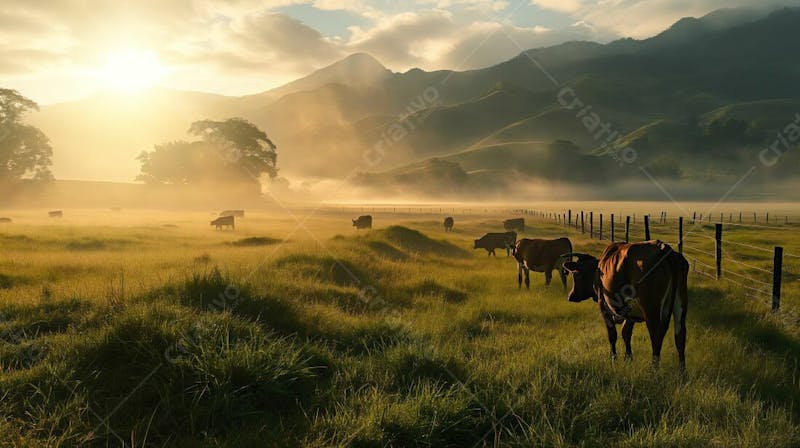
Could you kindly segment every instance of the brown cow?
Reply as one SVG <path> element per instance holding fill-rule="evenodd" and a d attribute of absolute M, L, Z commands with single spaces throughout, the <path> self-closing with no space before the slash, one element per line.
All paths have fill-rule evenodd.
<path fill-rule="evenodd" d="M 563 255 L 572 252 L 572 246 L 571 241 L 567 238 L 560 238 L 552 240 L 523 238 L 519 240 L 513 250 L 513 254 L 518 263 L 518 287 L 521 288 L 524 272 L 524 277 L 526 286 L 529 290 L 530 284 L 529 273 L 531 270 L 535 272 L 542 272 L 545 274 L 546 286 L 550 285 L 552 278 L 552 271 L 557 269 L 564 287 L 566 290 L 566 274 L 562 271 L 561 266 L 564 260 Z"/>
<path fill-rule="evenodd" d="M 363 215 L 352 221 L 353 225 L 357 229 L 372 229 L 372 215 Z"/>
<path fill-rule="evenodd" d="M 222 216 L 224 217 L 219 217 L 211 221 L 210 224 L 211 226 L 215 226 L 217 230 L 221 230 L 223 226 L 224 227 L 229 227 L 233 230 L 235 230 L 235 220 L 234 216 Z"/>
<path fill-rule="evenodd" d="M 443 222 L 445 232 L 451 232 L 454 226 L 454 220 L 452 217 L 449 217 L 445 218 L 444 223 Z"/>
<path fill-rule="evenodd" d="M 482 248 L 486 250 L 488 257 L 492 255 L 496 256 L 495 249 L 501 249 L 506 248 L 508 257 L 510 255 L 510 251 L 513 247 L 516 241 L 517 236 L 515 232 L 506 232 L 504 233 L 488 233 L 478 239 L 474 240 L 474 244 L 473 249 L 477 249 Z"/>
<path fill-rule="evenodd" d="M 591 298 L 599 303 L 599 308 L 607 329 L 612 359 L 616 359 L 616 324 L 622 323 L 622 334 L 626 348 L 625 359 L 632 359 L 631 339 L 635 322 L 645 322 L 650 335 L 654 368 L 658 366 L 663 340 L 668 329 L 671 317 L 675 316 L 674 335 L 681 371 L 685 372 L 686 317 L 688 302 L 687 280 L 689 265 L 683 255 L 672 250 L 669 245 L 656 240 L 637 243 L 615 243 L 608 246 L 599 259 L 585 254 L 570 254 L 570 258 L 577 257 L 577 261 L 567 261 L 562 267 L 574 276 L 574 286 L 568 297 L 570 302 L 579 302 Z"/>

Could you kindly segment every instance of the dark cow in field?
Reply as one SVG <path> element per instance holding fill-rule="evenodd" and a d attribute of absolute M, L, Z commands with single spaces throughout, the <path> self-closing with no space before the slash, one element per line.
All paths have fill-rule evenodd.
<path fill-rule="evenodd" d="M 451 232 L 454 226 L 454 220 L 452 217 L 448 217 L 444 219 L 444 224 L 443 222 L 445 232 Z"/>
<path fill-rule="evenodd" d="M 234 216 L 222 216 L 224 217 L 219 217 L 211 221 L 210 224 L 211 226 L 215 226 L 217 230 L 221 230 L 224 227 L 229 227 L 233 230 L 235 230 L 235 220 Z"/>
<path fill-rule="evenodd" d="M 505 248 L 507 251 L 507 256 L 510 255 L 510 252 L 516 241 L 516 232 L 506 232 L 504 233 L 488 233 L 479 239 L 474 240 L 474 249 L 482 248 L 486 250 L 489 256 L 494 255 L 496 256 L 495 249 L 501 249 Z"/>
<path fill-rule="evenodd" d="M 353 225 L 357 229 L 372 229 L 372 215 L 363 215 L 352 221 Z"/>
<path fill-rule="evenodd" d="M 63 217 L 63 211 L 59 210 L 53 210 L 55 211 L 50 211 L 48 212 L 48 216 L 52 218 L 56 217 L 61 218 L 59 217 Z"/>
<path fill-rule="evenodd" d="M 221 217 L 225 217 L 232 216 L 242 218 L 244 218 L 245 212 L 244 210 L 225 210 L 221 212 L 220 212 L 218 216 Z"/>
<path fill-rule="evenodd" d="M 631 341 L 633 327 L 636 322 L 645 322 L 649 332 L 652 350 L 653 366 L 658 367 L 663 340 L 668 330 L 670 319 L 674 316 L 674 335 L 681 371 L 685 373 L 686 316 L 688 304 L 687 280 L 689 265 L 683 255 L 672 250 L 670 246 L 659 241 L 649 241 L 636 243 L 615 243 L 608 246 L 599 259 L 586 254 L 570 254 L 570 258 L 576 257 L 578 261 L 566 261 L 562 267 L 574 276 L 574 286 L 568 297 L 570 302 L 579 302 L 591 298 L 599 303 L 599 308 L 607 329 L 612 359 L 616 359 L 616 324 L 622 323 L 622 335 L 626 350 L 625 355 L 626 359 L 632 358 Z"/>
<path fill-rule="evenodd" d="M 530 287 L 529 271 L 544 272 L 546 281 L 546 287 L 550 285 L 552 278 L 552 270 L 558 270 L 563 285 L 566 290 L 566 275 L 562 268 L 563 261 L 568 261 L 563 258 L 564 254 L 572 253 L 572 244 L 568 238 L 560 238 L 551 240 L 523 238 L 517 242 L 512 253 L 518 263 L 518 287 L 521 288 L 524 272 L 524 280 L 527 288 Z"/>
<path fill-rule="evenodd" d="M 514 231 L 525 232 L 525 223 L 524 218 L 517 218 L 515 219 L 511 219 L 503 221 L 503 226 L 506 231 Z"/>
<path fill-rule="evenodd" d="M 12 223 L 12 219 L 7 217 L 0 217 L 0 223 Z"/>

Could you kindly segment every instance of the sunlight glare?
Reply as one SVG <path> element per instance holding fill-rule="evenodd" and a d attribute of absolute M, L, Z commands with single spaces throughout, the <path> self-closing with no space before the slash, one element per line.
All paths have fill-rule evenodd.
<path fill-rule="evenodd" d="M 150 51 L 128 49 L 119 51 L 109 54 L 104 65 L 100 71 L 99 75 L 101 83 L 108 89 L 125 92 L 137 92 L 152 86 L 161 80 L 165 71 L 156 54 Z"/>

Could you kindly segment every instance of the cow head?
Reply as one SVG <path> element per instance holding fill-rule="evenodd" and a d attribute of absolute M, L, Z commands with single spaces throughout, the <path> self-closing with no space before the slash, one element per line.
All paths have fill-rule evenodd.
<path fill-rule="evenodd" d="M 594 287 L 594 282 L 598 267 L 598 259 L 592 256 L 585 254 L 570 253 L 561 256 L 569 260 L 563 263 L 562 268 L 565 274 L 573 274 L 573 287 L 568 296 L 569 302 L 580 302 L 591 298 L 596 301 L 598 301 Z M 577 261 L 572 260 L 577 257 Z"/>
<path fill-rule="evenodd" d="M 475 239 L 477 240 L 474 240 L 474 244 L 473 249 L 478 249 L 479 247 L 478 245 L 480 240 L 479 239 Z"/>
<path fill-rule="evenodd" d="M 353 226 L 357 226 L 357 222 L 359 221 L 355 220 L 352 220 Z"/>

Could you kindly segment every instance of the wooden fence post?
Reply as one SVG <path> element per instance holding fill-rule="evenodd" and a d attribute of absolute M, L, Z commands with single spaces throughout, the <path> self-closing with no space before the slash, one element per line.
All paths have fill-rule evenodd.
<path fill-rule="evenodd" d="M 742 223 L 742 213 L 740 210 L 739 215 L 739 221 L 737 222 Z"/>
<path fill-rule="evenodd" d="M 602 240 L 603 238 L 603 216 L 602 212 L 599 216 L 599 240 Z"/>
<path fill-rule="evenodd" d="M 696 220 L 696 212 L 697 211 L 693 212 L 692 223 L 693 224 L 695 224 Z"/>
<path fill-rule="evenodd" d="M 772 310 L 777 311 L 780 307 L 781 290 L 782 268 L 783 248 L 778 246 L 774 247 L 773 281 L 772 304 Z"/>
<path fill-rule="evenodd" d="M 584 234 L 585 234 L 585 228 L 584 217 L 584 213 L 585 212 L 581 211 L 580 219 L 581 229 L 581 233 Z"/>
<path fill-rule="evenodd" d="M 679 217 L 678 228 L 678 249 L 679 253 L 683 253 L 683 216 Z"/>
<path fill-rule="evenodd" d="M 626 243 L 629 242 L 629 238 L 630 222 L 631 220 L 630 216 L 626 216 L 625 233 L 625 241 Z"/>
<path fill-rule="evenodd" d="M 610 225 L 611 223 L 610 232 L 610 240 L 612 243 L 615 242 L 615 225 L 614 214 L 610 214 Z"/>
<path fill-rule="evenodd" d="M 644 215 L 644 223 L 645 237 L 645 241 L 649 241 L 650 239 L 650 234 L 649 219 L 649 215 Z"/>
<path fill-rule="evenodd" d="M 589 213 L 590 235 L 590 238 L 594 238 L 593 227 L 593 213 L 591 210 Z"/>
<path fill-rule="evenodd" d="M 572 225 L 572 212 L 570 208 L 568 211 L 568 227 Z"/>
<path fill-rule="evenodd" d="M 716 269 L 716 277 L 718 281 L 722 276 L 722 224 L 718 222 L 715 226 L 715 247 Z"/>

